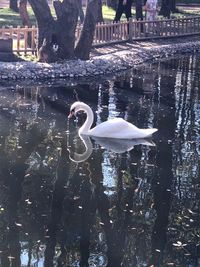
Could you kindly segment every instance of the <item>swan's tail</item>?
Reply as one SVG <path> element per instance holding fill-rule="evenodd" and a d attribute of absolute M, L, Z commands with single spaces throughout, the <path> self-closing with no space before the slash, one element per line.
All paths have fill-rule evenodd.
<path fill-rule="evenodd" d="M 145 136 L 143 137 L 149 137 L 154 133 L 159 130 L 156 128 L 150 128 L 148 129 L 143 129 L 144 134 Z"/>

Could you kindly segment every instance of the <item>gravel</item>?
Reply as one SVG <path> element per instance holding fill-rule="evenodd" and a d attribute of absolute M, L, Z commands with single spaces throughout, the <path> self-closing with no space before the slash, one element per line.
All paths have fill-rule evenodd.
<path fill-rule="evenodd" d="M 65 61 L 60 63 L 54 63 L 50 64 L 44 63 L 26 61 L 20 62 L 0 62 L 0 81 L 11 80 L 49 80 L 69 78 L 88 77 L 93 77 L 101 75 L 107 75 L 129 69 L 146 62 L 151 61 L 157 61 L 163 58 L 167 58 L 179 54 L 200 52 L 200 38 L 191 38 L 187 38 L 176 41 L 157 41 L 156 43 L 151 41 L 145 42 L 138 42 L 134 44 L 125 44 L 121 45 L 120 49 L 109 47 L 108 52 L 102 53 L 106 48 L 95 49 L 92 53 L 91 59 L 86 61 L 76 60 Z"/>

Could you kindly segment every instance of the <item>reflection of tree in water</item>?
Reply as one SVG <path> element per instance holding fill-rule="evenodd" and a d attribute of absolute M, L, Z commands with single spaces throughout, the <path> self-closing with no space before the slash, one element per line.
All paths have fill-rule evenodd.
<path fill-rule="evenodd" d="M 171 241 L 173 244 L 173 249 L 169 252 L 173 255 L 177 255 L 180 260 L 180 266 L 184 265 L 186 262 L 190 262 L 191 266 L 198 266 L 199 258 L 199 248 L 198 244 L 199 228 L 199 129 L 199 113 L 198 109 L 199 95 L 199 81 L 198 68 L 199 64 L 196 64 L 196 60 L 195 56 L 190 56 L 187 61 L 180 61 L 179 71 L 177 72 L 175 89 L 176 109 L 176 138 L 173 147 L 174 155 L 173 168 L 173 172 L 176 179 L 174 185 L 174 190 L 175 194 L 172 208 L 174 212 L 173 213 L 170 226 L 171 231 L 170 233 Z M 174 229 L 182 229 L 179 233 Z"/>
<path fill-rule="evenodd" d="M 23 118 L 21 121 L 21 110 L 13 105 L 8 108 L 10 115 L 7 122 L 10 123 L 10 127 L 4 127 L 3 131 L 8 130 L 7 134 L 4 132 L 1 139 L 1 170 L 0 174 L 1 176 L 2 198 L 1 202 L 3 211 L 1 214 L 3 223 L 2 228 L 2 232 L 6 236 L 2 236 L 1 243 L 1 247 L 3 252 L 2 257 L 3 266 L 8 266 L 10 260 L 12 262 L 12 266 L 20 266 L 20 243 L 19 232 L 22 226 L 23 228 L 23 223 L 18 214 L 18 206 L 21 200 L 22 186 L 26 172 L 27 167 L 26 162 L 32 152 L 38 144 L 37 143 L 41 136 L 36 135 L 35 127 L 30 127 L 29 131 L 25 131 L 28 124 Z M 7 114 L 2 113 L 2 116 L 7 116 Z M 16 117 L 14 125 L 12 122 Z"/>
<path fill-rule="evenodd" d="M 36 90 L 34 95 L 31 91 L 30 98 L 17 92 L 15 100 L 9 99 L 9 94 L 2 98 L 8 100 L 1 103 L 1 123 L 5 121 L 6 126 L 1 129 L 1 169 L 0 173 L 1 179 L 2 198 L 1 203 L 2 210 L 1 215 L 3 224 L 2 229 L 3 236 L 1 240 L 2 262 L 3 266 L 8 266 L 10 261 L 12 261 L 12 266 L 20 266 L 20 247 L 32 250 L 31 246 L 36 248 L 37 255 L 39 255 L 39 244 L 35 241 L 40 239 L 41 234 L 32 236 L 29 228 L 36 229 L 44 235 L 42 228 L 44 220 L 38 216 L 40 208 L 38 204 L 40 204 L 41 196 L 39 192 L 41 193 L 43 187 L 40 182 L 47 178 L 46 174 L 40 176 L 36 175 L 38 169 L 42 169 L 46 163 L 51 167 L 48 161 L 52 161 L 52 153 L 51 157 L 45 156 L 42 159 L 42 146 L 48 145 L 48 139 L 51 135 L 51 126 L 43 124 L 41 128 L 38 112 L 37 103 L 38 91 Z M 25 190 L 31 186 L 32 188 L 31 195 Z M 58 154 L 58 145 L 56 145 L 55 150 Z M 19 230 L 23 230 L 19 238 Z M 27 245 L 27 240 L 33 240 Z M 28 254 L 31 258 L 32 251 Z M 41 210 L 46 206 L 43 204 Z M 25 191 L 22 194 L 22 187 Z M 34 183 L 31 179 L 35 178 Z M 28 221 L 28 229 L 26 224 Z M 45 213 L 43 218 L 47 215 Z M 46 200 L 42 202 L 44 204 Z M 47 130 L 45 130 L 45 125 Z"/>

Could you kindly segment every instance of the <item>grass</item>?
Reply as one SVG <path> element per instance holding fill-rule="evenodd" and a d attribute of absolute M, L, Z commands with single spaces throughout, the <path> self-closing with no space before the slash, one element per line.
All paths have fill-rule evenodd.
<path fill-rule="evenodd" d="M 0 28 L 4 26 L 7 27 L 11 26 L 15 27 L 23 25 L 22 24 L 21 19 L 19 14 L 14 12 L 8 8 L 0 8 Z M 181 14 L 188 15 L 200 15 L 200 8 L 194 6 L 190 7 L 186 6 L 185 7 L 181 7 L 178 9 L 184 13 Z M 106 6 L 103 6 L 103 16 L 105 21 L 113 21 L 113 20 L 115 16 L 115 12 L 113 9 Z M 30 19 L 32 25 L 36 25 L 36 20 L 33 12 L 31 8 L 28 8 Z M 135 16 L 135 10 L 133 6 L 132 11 L 133 19 Z M 174 14 L 173 13 L 173 17 L 178 17 L 181 15 L 178 13 Z M 121 20 L 122 21 L 127 19 L 123 13 Z M 55 15 L 54 9 L 53 11 L 52 9 L 52 14 Z"/>
<path fill-rule="evenodd" d="M 113 9 L 106 6 L 103 6 L 102 10 L 105 21 L 113 21 L 115 15 L 115 11 Z"/>
<path fill-rule="evenodd" d="M 7 8 L 3 8 L 1 9 L 0 10 L 0 27 L 4 27 L 2 26 L 9 27 L 11 26 L 15 27 L 23 25 L 22 24 L 22 23 L 19 13 L 13 12 L 11 9 Z M 28 10 L 30 18 L 31 24 L 33 25 L 37 24 L 36 23 L 35 17 L 31 8 L 28 9 Z"/>
<path fill-rule="evenodd" d="M 191 6 L 188 4 L 189 5 L 185 6 L 178 7 L 178 11 L 179 9 L 181 13 L 176 13 L 172 14 L 173 17 L 177 17 L 177 18 L 183 15 L 187 16 L 190 15 L 196 16 L 200 16 L 200 7 Z M 113 9 L 106 6 L 103 6 L 103 16 L 105 21 L 113 21 L 113 20 L 115 16 L 115 11 Z M 134 19 L 135 15 L 135 9 L 133 4 L 132 12 L 132 16 Z M 123 13 L 121 20 L 122 21 L 127 19 Z"/>
<path fill-rule="evenodd" d="M 0 28 L 4 26 L 7 27 L 13 26 L 14 27 L 21 26 L 22 24 L 20 16 L 18 13 L 12 11 L 11 9 L 7 8 L 1 8 L 0 11 Z M 115 11 L 112 9 L 105 6 L 103 6 L 103 12 L 105 21 L 113 21 L 115 15 Z M 28 8 L 28 12 L 30 17 L 31 23 L 32 25 L 36 25 L 36 22 L 34 14 L 31 8 Z M 122 16 L 122 20 L 124 20 L 126 19 L 124 15 Z M 53 9 L 52 12 L 52 13 L 54 17 L 55 13 Z"/>

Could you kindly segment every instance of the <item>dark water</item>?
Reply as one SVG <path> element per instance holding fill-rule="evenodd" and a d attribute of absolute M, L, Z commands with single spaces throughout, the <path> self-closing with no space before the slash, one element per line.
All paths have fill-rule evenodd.
<path fill-rule="evenodd" d="M 140 267 L 151 266 L 200 267 L 200 177 L 199 172 L 200 136 L 200 65 L 199 56 L 186 56 L 154 65 L 144 66 L 108 80 L 102 78 L 102 82 L 67 82 L 63 85 L 33 85 L 0 86 L 0 267 L 34 266 L 35 267 L 64 267 L 109 266 Z M 80 115 L 77 120 L 68 121 L 66 116 L 72 103 L 78 99 L 85 102 L 91 106 L 95 113 L 95 121 L 99 123 L 113 117 L 122 117 L 140 127 L 156 127 L 160 130 L 154 135 L 153 139 L 141 144 L 110 143 L 99 145 L 99 141 L 85 140 L 86 148 L 76 132 L 84 120 L 84 115 Z M 112 150 L 120 151 L 123 153 L 116 153 Z M 112 145 L 112 149 L 106 149 Z"/>

